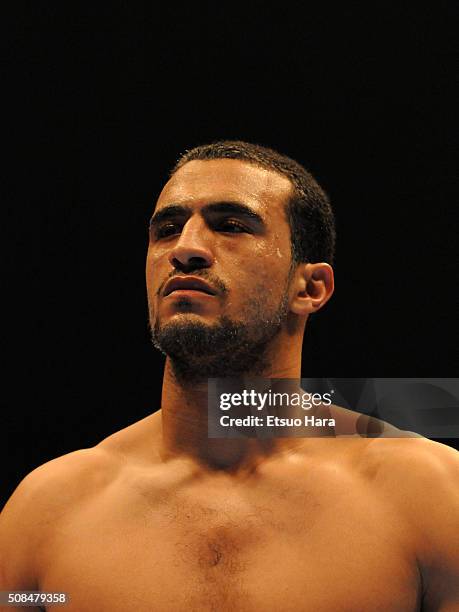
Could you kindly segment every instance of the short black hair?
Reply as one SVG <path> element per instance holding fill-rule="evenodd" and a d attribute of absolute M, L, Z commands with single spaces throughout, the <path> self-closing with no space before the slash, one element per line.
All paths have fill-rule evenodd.
<path fill-rule="evenodd" d="M 325 262 L 332 264 L 334 259 L 336 238 L 334 214 L 328 197 L 310 172 L 294 160 L 268 147 L 236 140 L 223 140 L 193 148 L 182 154 L 170 173 L 170 177 L 185 164 L 194 160 L 235 159 L 248 162 L 279 173 L 288 178 L 293 186 L 293 193 L 286 206 L 286 213 L 291 233 L 292 263 L 311 262 Z"/>

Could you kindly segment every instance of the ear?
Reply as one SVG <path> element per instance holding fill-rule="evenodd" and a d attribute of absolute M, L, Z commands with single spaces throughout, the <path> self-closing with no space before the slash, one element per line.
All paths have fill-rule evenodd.
<path fill-rule="evenodd" d="M 330 298 L 334 290 L 334 279 L 333 268 L 327 263 L 305 263 L 299 265 L 296 271 L 293 284 L 295 291 L 290 307 L 291 312 L 300 315 L 308 315 L 320 310 Z"/>

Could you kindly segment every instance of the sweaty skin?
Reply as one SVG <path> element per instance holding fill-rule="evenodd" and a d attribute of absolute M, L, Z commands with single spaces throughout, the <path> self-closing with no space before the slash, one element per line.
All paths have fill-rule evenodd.
<path fill-rule="evenodd" d="M 160 410 L 90 448 L 71 453 L 37 468 L 23 480 L 0 515 L 0 591 L 34 590 L 69 593 L 70 603 L 62 608 L 72 612 L 229 612 L 367 612 L 457 612 L 459 605 L 459 460 L 455 450 L 422 438 L 367 438 L 343 434 L 358 416 L 333 406 L 337 437 L 224 440 L 207 439 L 207 396 L 205 380 L 189 385 L 178 383 L 169 356 L 166 361 Z M 290 234 L 283 207 L 291 189 L 289 181 L 279 174 L 237 160 L 188 161 L 165 186 L 157 202 L 155 214 L 169 206 L 188 206 L 186 215 L 171 221 L 159 239 L 151 232 L 146 271 L 151 325 L 197 320 L 211 326 L 223 315 L 237 321 L 247 321 L 254 311 L 253 297 L 261 294 L 260 316 L 270 317 L 288 290 L 288 316 L 269 347 L 265 378 L 300 378 L 302 337 L 308 316 L 322 307 L 333 293 L 333 273 L 328 263 L 300 264 L 291 273 Z M 164 296 L 164 287 L 171 276 L 192 274 L 198 267 L 216 290 L 214 296 L 195 292 Z M 233 223 L 245 223 L 247 219 L 209 211 L 208 204 L 239 201 L 252 209 L 262 221 L 235 233 Z"/>

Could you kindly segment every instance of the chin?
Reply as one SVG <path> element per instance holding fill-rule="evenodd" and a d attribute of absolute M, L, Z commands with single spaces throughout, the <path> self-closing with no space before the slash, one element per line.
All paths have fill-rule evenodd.
<path fill-rule="evenodd" d="M 157 318 L 152 325 L 150 320 L 150 329 L 154 331 L 154 337 L 160 337 L 166 334 L 168 335 L 173 334 L 179 337 L 185 334 L 190 338 L 195 334 L 199 334 L 214 327 L 218 327 L 219 319 L 210 320 L 210 318 L 193 312 L 181 312 L 165 317 Z"/>
<path fill-rule="evenodd" d="M 217 323 L 218 319 L 193 312 L 180 312 L 173 315 L 166 317 L 162 317 L 157 326 L 162 330 L 165 326 L 174 325 L 188 325 L 186 324 L 194 325 L 196 324 L 209 325 Z"/>

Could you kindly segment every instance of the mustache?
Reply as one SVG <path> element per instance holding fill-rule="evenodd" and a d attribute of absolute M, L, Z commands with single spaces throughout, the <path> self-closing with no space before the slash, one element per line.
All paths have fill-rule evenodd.
<path fill-rule="evenodd" d="M 211 286 L 216 289 L 219 293 L 223 294 L 228 292 L 227 285 L 219 278 L 204 269 L 202 270 L 196 270 L 191 273 L 186 274 L 177 270 L 172 270 L 169 274 L 160 285 L 156 293 L 156 295 L 162 294 L 163 289 L 166 283 L 171 279 L 177 276 L 183 277 L 192 276 L 201 278 L 207 282 Z"/>

